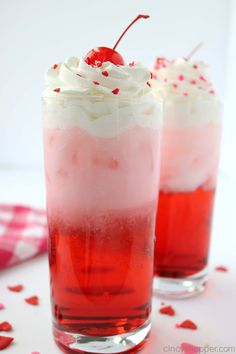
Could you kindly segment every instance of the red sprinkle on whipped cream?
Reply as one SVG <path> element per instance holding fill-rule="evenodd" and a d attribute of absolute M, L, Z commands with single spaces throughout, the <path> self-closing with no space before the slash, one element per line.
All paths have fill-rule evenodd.
<path fill-rule="evenodd" d="M 115 88 L 117 89 L 112 90 L 112 93 L 115 95 L 119 94 L 120 91 L 119 88 Z"/>
<path fill-rule="evenodd" d="M 110 76 L 109 75 L 108 71 L 102 71 L 102 75 L 106 77 Z"/>

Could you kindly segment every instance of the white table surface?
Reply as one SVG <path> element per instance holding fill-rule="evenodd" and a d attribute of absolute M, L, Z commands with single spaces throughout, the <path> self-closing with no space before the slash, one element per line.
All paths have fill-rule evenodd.
<path fill-rule="evenodd" d="M 230 352 L 236 352 L 236 240 L 236 214 L 235 210 L 236 192 L 235 183 L 225 176 L 221 175 L 217 196 L 210 263 L 210 280 L 205 293 L 191 299 L 175 301 L 164 300 L 156 297 L 153 298 L 153 322 L 151 339 L 143 352 L 147 354 L 172 353 L 181 352 L 177 349 L 171 350 L 170 346 L 177 347 L 183 342 L 188 342 L 200 346 L 209 345 L 216 348 L 207 352 L 218 353 L 221 346 L 235 348 Z M 0 302 L 4 303 L 6 308 L 0 312 L 0 322 L 7 320 L 14 325 L 14 330 L 11 334 L 15 339 L 14 343 L 2 352 L 9 354 L 30 354 L 35 351 L 41 354 L 60 354 L 60 351 L 53 342 L 51 331 L 48 272 L 47 256 L 45 255 L 20 265 L 4 271 L 0 272 Z M 44 206 L 44 183 L 42 171 L 29 169 L 0 170 L 0 202 L 22 203 L 40 207 Z M 174 328 L 176 324 L 186 319 L 190 319 L 198 323 L 199 329 L 195 331 Z M 158 310 L 162 301 L 173 306 L 177 312 L 176 316 L 172 317 L 159 314 Z M 40 297 L 40 306 L 36 307 L 27 305 L 22 299 L 35 294 Z M 21 293 L 12 293 L 7 290 L 5 286 L 20 283 L 25 284 L 25 290 Z M 214 267 L 222 264 L 227 266 L 231 270 L 227 273 L 215 272 Z"/>

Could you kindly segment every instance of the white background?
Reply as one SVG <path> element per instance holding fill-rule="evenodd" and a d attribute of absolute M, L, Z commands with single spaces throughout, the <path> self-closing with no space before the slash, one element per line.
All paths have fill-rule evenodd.
<path fill-rule="evenodd" d="M 217 90 L 225 102 L 224 131 L 219 185 L 217 197 L 211 256 L 211 279 L 207 292 L 201 297 L 184 302 L 173 302 L 178 311 L 178 317 L 174 319 L 165 318 L 156 315 L 161 300 L 154 300 L 154 324 L 153 339 L 147 353 L 152 354 L 163 353 L 163 345 L 177 345 L 184 340 L 200 345 L 235 345 L 236 289 L 235 274 L 236 222 L 235 211 L 236 189 L 235 185 L 236 177 L 236 116 L 235 112 L 236 72 L 236 0 L 89 0 L 0 0 L 0 202 L 24 203 L 40 206 L 44 205 L 40 104 L 40 97 L 44 84 L 43 74 L 49 66 L 71 55 L 84 55 L 94 46 L 112 46 L 125 26 L 139 13 L 150 14 L 152 18 L 135 25 L 118 49 L 127 61 L 139 60 L 148 66 L 152 65 L 157 55 L 164 55 L 170 58 L 186 55 L 201 40 L 205 45 L 195 57 L 209 63 Z M 29 354 L 34 350 L 44 354 L 55 354 L 60 352 L 53 345 L 50 329 L 50 319 L 48 288 L 47 267 L 45 258 L 41 258 L 2 273 L 0 277 L 0 300 L 8 306 L 5 312 L 0 313 L 0 320 L 11 320 L 15 325 L 16 344 L 5 351 L 10 354 Z M 30 308 L 26 311 L 20 297 L 16 297 L 5 290 L 6 285 L 17 282 L 27 283 L 25 294 L 30 296 L 33 291 L 41 297 L 41 309 Z M 201 326 L 198 332 L 177 332 L 173 325 L 184 317 L 190 317 Z M 222 263 L 230 267 L 229 274 L 219 274 L 213 271 L 214 266 Z"/>

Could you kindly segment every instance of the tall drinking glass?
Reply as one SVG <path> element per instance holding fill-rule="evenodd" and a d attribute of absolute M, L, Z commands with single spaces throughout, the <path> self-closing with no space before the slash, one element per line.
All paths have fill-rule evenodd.
<path fill-rule="evenodd" d="M 174 297 L 188 297 L 203 291 L 207 281 L 207 268 L 217 175 L 221 135 L 221 125 L 222 105 L 213 88 L 208 76 L 208 67 L 202 62 L 192 63 L 184 59 L 180 59 L 170 62 L 162 58 L 157 61 L 155 73 L 157 79 L 155 93 L 158 97 L 163 97 L 165 101 L 163 131 L 161 153 L 161 174 L 159 200 L 156 229 L 155 270 L 154 288 L 159 294 Z"/>
<path fill-rule="evenodd" d="M 154 250 L 155 218 L 158 194 L 160 129 L 162 108 L 160 102 L 149 96 L 125 99 L 118 96 L 88 95 L 68 95 L 61 93 L 49 96 L 44 95 L 43 100 L 44 141 L 48 221 L 49 227 L 49 254 L 54 337 L 59 347 L 67 353 L 114 353 L 126 351 L 140 344 L 148 335 L 150 328 L 150 319 Z"/>

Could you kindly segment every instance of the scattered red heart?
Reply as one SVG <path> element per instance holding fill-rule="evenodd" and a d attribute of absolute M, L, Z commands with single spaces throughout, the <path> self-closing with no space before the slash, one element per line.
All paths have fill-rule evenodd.
<path fill-rule="evenodd" d="M 172 306 L 167 306 L 160 308 L 159 311 L 161 314 L 165 314 L 169 316 L 173 316 L 175 315 L 175 311 Z"/>
<path fill-rule="evenodd" d="M 5 321 L 1 323 L 0 324 L 0 331 L 10 331 L 12 330 L 12 326 L 9 322 Z"/>
<path fill-rule="evenodd" d="M 7 348 L 11 343 L 14 339 L 15 338 L 11 337 L 0 336 L 0 350 Z"/>
<path fill-rule="evenodd" d="M 228 268 L 224 266 L 218 266 L 214 269 L 217 271 L 226 272 L 228 272 Z"/>
<path fill-rule="evenodd" d="M 198 328 L 196 324 L 192 321 L 190 320 L 186 320 L 184 321 L 180 324 L 177 324 L 176 326 L 177 328 L 181 328 L 195 330 Z"/>
<path fill-rule="evenodd" d="M 8 286 L 8 289 L 13 292 L 21 292 L 23 289 L 23 285 L 21 284 L 17 284 L 19 285 L 12 286 Z"/>
<path fill-rule="evenodd" d="M 39 304 L 39 300 L 38 296 L 31 296 L 33 297 L 26 298 L 25 301 L 26 302 L 31 305 L 34 305 L 35 306 Z"/>
<path fill-rule="evenodd" d="M 201 349 L 200 347 L 193 345 L 189 343 L 181 343 L 181 345 L 180 346 L 184 354 L 196 354 L 200 353 Z"/>

